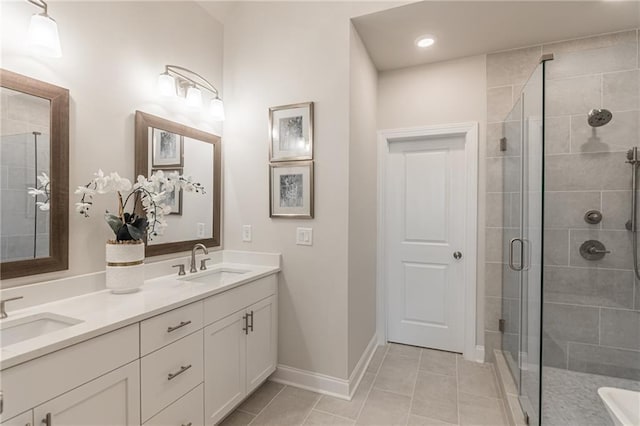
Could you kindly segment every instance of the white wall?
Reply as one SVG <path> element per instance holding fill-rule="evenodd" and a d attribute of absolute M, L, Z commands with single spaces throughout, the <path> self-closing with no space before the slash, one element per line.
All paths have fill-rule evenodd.
<path fill-rule="evenodd" d="M 224 224 L 225 248 L 282 252 L 283 270 L 280 276 L 279 317 L 279 364 L 345 379 L 349 376 L 348 347 L 348 274 L 350 113 L 349 93 L 350 75 L 350 17 L 383 8 L 385 3 L 330 2 L 236 2 L 225 16 L 224 72 L 227 119 L 225 123 L 225 219 Z M 268 107 L 306 101 L 315 101 L 315 219 L 309 220 L 269 219 L 268 156 Z M 313 247 L 295 246 L 295 229 L 300 226 L 313 228 Z M 253 225 L 253 243 L 243 243 L 241 239 L 242 224 Z"/>
<path fill-rule="evenodd" d="M 377 124 L 377 93 L 378 73 L 370 58 L 366 49 L 355 28 L 351 25 L 350 38 L 350 103 L 349 183 L 348 282 L 348 322 L 349 354 L 348 359 L 349 373 L 353 370 L 375 333 L 376 324 L 377 202 Z"/>
<path fill-rule="evenodd" d="M 2 68 L 67 88 L 70 92 L 70 257 L 69 271 L 65 271 L 2 281 L 5 287 L 104 270 L 104 241 L 112 236 L 102 217 L 103 210 L 116 208 L 115 201 L 109 197 L 96 197 L 92 218 L 86 219 L 73 212 L 76 198 L 72 193 L 76 186 L 86 183 L 98 168 L 108 171 L 117 171 L 124 176 L 134 178 L 134 113 L 136 109 L 211 132 L 220 133 L 205 116 L 189 111 L 182 103 L 166 101 L 155 94 L 155 79 L 166 63 L 182 65 L 202 74 L 218 87 L 222 85 L 222 48 L 223 26 L 193 2 L 53 2 L 49 7 L 49 13 L 58 23 L 63 53 L 63 59 L 47 59 L 30 56 L 25 41 L 29 18 L 39 10 L 26 2 L 3 2 L 0 27 Z"/>
<path fill-rule="evenodd" d="M 378 129 L 388 129 L 475 121 L 480 123 L 479 142 L 478 240 L 477 245 L 478 249 L 477 330 L 477 344 L 482 345 L 484 341 L 484 240 L 485 206 L 484 201 L 485 195 L 486 109 L 486 56 L 482 55 L 455 60 L 378 73 Z"/>

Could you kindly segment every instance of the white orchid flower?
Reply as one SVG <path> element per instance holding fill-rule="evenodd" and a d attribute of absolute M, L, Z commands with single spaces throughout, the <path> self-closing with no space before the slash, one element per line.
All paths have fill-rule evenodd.
<path fill-rule="evenodd" d="M 46 202 L 36 202 L 36 204 L 41 211 L 49 211 L 50 209 L 50 203 Z"/>
<path fill-rule="evenodd" d="M 78 202 L 76 203 L 75 204 L 75 208 L 76 212 L 81 213 L 85 213 L 87 209 L 92 205 L 88 203 Z"/>
<path fill-rule="evenodd" d="M 103 171 L 100 168 L 97 173 L 93 174 L 96 176 L 93 181 L 96 186 L 96 192 L 100 194 L 105 194 L 111 191 L 111 181 L 109 177 L 104 175 Z"/>
<path fill-rule="evenodd" d="M 29 187 L 27 193 L 33 197 L 36 197 L 42 195 L 46 195 L 46 192 L 43 190 L 37 188 Z"/>
<path fill-rule="evenodd" d="M 161 202 L 166 199 L 166 195 L 165 191 L 163 191 L 161 192 L 156 194 L 152 194 L 152 201 L 157 204 Z"/>
<path fill-rule="evenodd" d="M 131 190 L 132 185 L 128 178 L 123 178 L 116 172 L 112 172 L 109 177 L 110 184 L 110 188 L 114 191 L 122 192 Z"/>
<path fill-rule="evenodd" d="M 36 177 L 39 181 L 41 186 L 47 186 L 45 185 L 49 184 L 50 180 L 49 176 L 46 173 L 42 172 L 42 174 Z"/>
<path fill-rule="evenodd" d="M 74 193 L 78 195 L 86 195 L 91 196 L 95 195 L 95 190 L 94 190 L 91 188 L 84 186 L 78 186 Z"/>

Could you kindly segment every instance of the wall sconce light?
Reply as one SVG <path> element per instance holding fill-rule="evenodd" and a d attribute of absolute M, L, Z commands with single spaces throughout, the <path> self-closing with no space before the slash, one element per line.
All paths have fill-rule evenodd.
<path fill-rule="evenodd" d="M 185 97 L 186 104 L 190 107 L 195 108 L 203 108 L 203 101 L 202 90 L 212 93 L 213 97 L 210 102 L 210 112 L 213 119 L 217 121 L 224 121 L 224 108 L 222 100 L 220 99 L 218 90 L 202 76 L 186 68 L 174 65 L 165 65 L 165 71 L 158 76 L 158 90 L 161 95 L 166 96 L 176 96 L 181 95 Z"/>
<path fill-rule="evenodd" d="M 41 13 L 34 14 L 31 18 L 28 33 L 29 46 L 39 55 L 42 56 L 58 58 L 62 56 L 57 25 L 57 23 L 47 14 L 48 6 L 46 2 L 42 0 L 26 0 L 30 3 L 42 9 Z"/>

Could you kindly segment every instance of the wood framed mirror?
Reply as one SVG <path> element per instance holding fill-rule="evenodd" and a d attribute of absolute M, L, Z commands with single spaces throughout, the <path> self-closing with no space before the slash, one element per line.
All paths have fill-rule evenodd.
<path fill-rule="evenodd" d="M 201 243 L 208 247 L 219 247 L 221 243 L 221 137 L 136 110 L 135 119 L 135 176 L 142 175 L 147 177 L 159 170 L 166 172 L 178 172 L 183 175 L 190 176 L 204 187 L 204 194 L 186 193 L 182 192 L 171 194 L 172 212 L 164 217 L 168 225 L 163 234 L 146 241 L 146 255 L 151 256 L 191 250 L 194 244 Z"/>
<path fill-rule="evenodd" d="M 0 267 L 0 278 L 7 279 L 68 269 L 69 147 L 69 90 L 0 68 L 0 91 L 2 110 L 0 140 L 0 171 L 4 182 L 0 189 L 1 260 Z"/>

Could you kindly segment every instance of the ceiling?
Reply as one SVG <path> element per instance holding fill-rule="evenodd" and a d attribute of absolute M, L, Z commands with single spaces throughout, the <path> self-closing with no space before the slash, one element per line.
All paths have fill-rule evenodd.
<path fill-rule="evenodd" d="M 365 45 L 374 63 L 379 70 L 388 70 L 454 59 L 469 56 L 562 40 L 640 27 L 640 1 L 444 1 L 424 1 L 354 18 L 353 22 Z M 434 35 L 438 41 L 432 47 L 420 49 L 415 46 L 414 40 L 424 34 Z"/>

